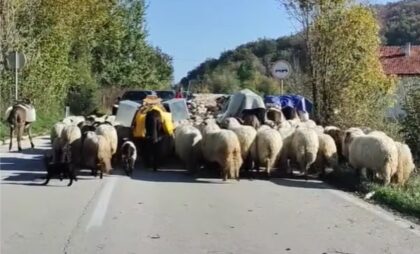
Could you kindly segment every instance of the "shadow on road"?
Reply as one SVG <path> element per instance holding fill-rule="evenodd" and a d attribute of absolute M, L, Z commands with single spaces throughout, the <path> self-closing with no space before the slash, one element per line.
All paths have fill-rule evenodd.
<path fill-rule="evenodd" d="M 272 179 L 270 181 L 278 185 L 289 187 L 299 188 L 318 189 L 330 189 L 332 188 L 323 182 L 318 180 L 309 180 L 307 181 L 300 177 L 296 177 L 292 179 L 288 178 Z"/>
<path fill-rule="evenodd" d="M 192 183 L 215 184 L 222 184 L 218 174 L 212 174 L 208 172 L 200 171 L 200 173 L 195 175 L 191 175 L 188 171 L 184 169 L 177 163 L 173 163 L 171 166 L 165 165 L 159 168 L 157 172 L 155 172 L 151 169 L 147 168 L 147 169 L 142 165 L 135 168 L 131 177 L 134 180 L 146 181 L 151 182 L 165 182 Z M 210 180 L 200 180 L 204 178 Z"/>
<path fill-rule="evenodd" d="M 42 168 L 42 155 L 36 155 L 30 158 L 13 158 L 9 157 L 3 158 L 0 159 L 0 171 L 17 171 L 15 170 L 24 171 L 36 171 Z"/>

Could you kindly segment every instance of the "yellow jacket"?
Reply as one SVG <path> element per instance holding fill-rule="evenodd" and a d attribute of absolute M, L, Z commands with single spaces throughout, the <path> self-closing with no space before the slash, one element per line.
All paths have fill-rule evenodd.
<path fill-rule="evenodd" d="M 151 110 L 155 110 L 159 111 L 160 114 L 163 121 L 163 126 L 165 133 L 169 135 L 173 135 L 174 126 L 173 126 L 171 113 L 170 113 L 163 111 L 161 107 L 157 106 L 153 106 L 144 111 L 138 111 L 135 116 L 134 124 L 133 129 L 133 137 L 138 138 L 144 138 L 146 133 L 145 126 L 146 113 Z"/>

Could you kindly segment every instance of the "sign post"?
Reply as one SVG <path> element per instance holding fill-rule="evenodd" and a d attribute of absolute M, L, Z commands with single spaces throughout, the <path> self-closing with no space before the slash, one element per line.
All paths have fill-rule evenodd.
<path fill-rule="evenodd" d="M 272 68 L 272 76 L 280 80 L 281 89 L 281 93 L 283 96 L 284 92 L 284 79 L 288 78 L 292 72 L 292 68 L 290 64 L 286 61 L 282 60 L 278 60 L 280 61 L 275 62 Z"/>
<path fill-rule="evenodd" d="M 15 71 L 15 99 L 17 102 L 18 98 L 18 70 L 22 69 L 24 67 L 26 60 L 26 59 L 25 55 L 16 51 L 9 53 L 7 57 L 7 62 L 10 69 L 14 69 Z"/>

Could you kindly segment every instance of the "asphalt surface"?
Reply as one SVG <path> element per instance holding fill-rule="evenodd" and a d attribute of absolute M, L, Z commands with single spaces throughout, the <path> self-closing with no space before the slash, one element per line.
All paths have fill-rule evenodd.
<path fill-rule="evenodd" d="M 101 180 L 84 173 L 71 187 L 67 187 L 67 180 L 52 179 L 47 187 L 41 185 L 45 173 L 41 162 L 42 154 L 49 146 L 48 137 L 35 139 L 36 148 L 30 151 L 27 139 L 23 143 L 24 153 L 7 152 L 7 146 L 0 146 L 1 158 L 1 253 L 9 254 L 20 253 L 166 253 L 218 253 L 286 253 L 309 254 L 337 253 L 346 254 L 381 254 L 385 253 L 408 254 L 420 254 L 420 227 L 395 216 L 375 206 L 364 202 L 351 195 L 334 189 L 318 181 L 304 181 L 287 179 L 231 181 L 225 184 L 218 178 L 193 178 L 178 170 L 155 172 L 143 169 L 136 169 L 132 177 L 127 177 L 119 170 Z"/>

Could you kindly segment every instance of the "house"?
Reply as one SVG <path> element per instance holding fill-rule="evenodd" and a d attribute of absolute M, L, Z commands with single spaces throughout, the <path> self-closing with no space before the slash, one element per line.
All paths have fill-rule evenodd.
<path fill-rule="evenodd" d="M 420 89 L 420 45 L 412 45 L 409 43 L 404 46 L 382 46 L 380 49 L 380 60 L 385 74 L 396 76 L 398 80 L 397 88 L 395 96 L 395 106 L 389 110 L 388 115 L 395 119 L 405 116 L 405 113 L 401 105 L 409 89 Z"/>

